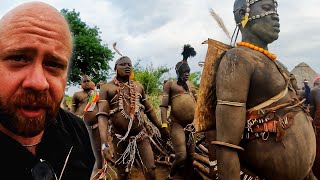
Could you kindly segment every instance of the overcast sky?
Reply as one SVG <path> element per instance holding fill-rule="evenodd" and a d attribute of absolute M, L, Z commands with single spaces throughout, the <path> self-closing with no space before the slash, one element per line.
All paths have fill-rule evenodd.
<path fill-rule="evenodd" d="M 205 57 L 207 46 L 200 43 L 209 38 L 218 40 L 228 44 L 229 40 L 219 28 L 214 20 L 209 14 L 209 8 L 213 8 L 220 16 L 224 21 L 231 34 L 235 27 L 233 16 L 233 4 L 234 0 L 73 0 L 41 0 L 52 5 L 58 9 L 66 8 L 71 10 L 74 9 L 80 13 L 80 18 L 90 26 L 98 26 L 102 32 L 101 36 L 103 40 L 111 48 L 113 42 L 118 42 L 117 46 L 120 51 L 131 58 L 134 62 L 138 59 L 142 59 L 141 63 L 146 64 L 152 63 L 155 67 L 162 65 L 173 68 L 176 63 L 181 60 L 181 52 L 184 44 L 191 44 L 197 52 L 197 56 L 189 60 L 192 71 L 199 71 L 202 69 L 197 65 L 199 61 L 203 61 Z M 319 54 L 320 44 L 320 12 L 319 14 L 320 0 L 299 1 L 295 0 L 278 0 L 279 5 L 278 10 L 280 17 L 281 30 L 279 39 L 269 46 L 269 51 L 277 55 L 278 59 L 291 70 L 301 62 L 305 62 L 311 66 L 316 72 L 320 72 Z M 0 0 L 0 16 L 17 5 L 30 0 Z M 115 59 L 120 58 L 116 54 Z M 111 66 L 115 65 L 113 60 Z M 241 35 L 237 40 L 241 40 Z"/>

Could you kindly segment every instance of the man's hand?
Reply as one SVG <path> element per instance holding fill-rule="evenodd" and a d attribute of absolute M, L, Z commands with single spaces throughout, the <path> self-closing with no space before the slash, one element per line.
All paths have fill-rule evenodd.
<path fill-rule="evenodd" d="M 170 137 L 170 133 L 167 127 L 164 127 L 159 129 L 161 135 L 161 139 L 165 141 L 167 141 Z"/>
<path fill-rule="evenodd" d="M 108 162 L 116 163 L 115 162 L 114 155 L 114 151 L 113 147 L 107 146 L 108 147 L 104 147 L 102 150 L 102 155 L 104 159 Z"/>

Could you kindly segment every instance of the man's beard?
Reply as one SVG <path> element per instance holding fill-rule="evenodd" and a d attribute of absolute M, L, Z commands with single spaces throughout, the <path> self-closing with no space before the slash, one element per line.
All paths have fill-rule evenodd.
<path fill-rule="evenodd" d="M 39 92 L 31 90 L 26 90 L 21 93 L 17 93 L 13 95 L 13 97 L 8 98 L 8 102 L 2 102 L 0 96 L 0 122 L 4 127 L 17 135 L 25 137 L 32 137 L 37 135 L 41 133 L 49 122 L 53 121 L 59 107 L 59 104 L 55 103 L 47 91 L 45 92 Z M 31 108 L 34 107 L 44 109 L 46 110 L 40 117 L 32 118 L 26 118 L 16 110 L 19 108 Z"/>

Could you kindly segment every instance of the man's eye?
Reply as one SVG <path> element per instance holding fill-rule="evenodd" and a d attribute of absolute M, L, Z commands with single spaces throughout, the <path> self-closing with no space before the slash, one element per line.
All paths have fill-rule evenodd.
<path fill-rule="evenodd" d="M 262 10 L 263 9 L 266 11 L 270 11 L 272 7 L 271 5 L 266 5 L 262 6 Z"/>
<path fill-rule="evenodd" d="M 6 58 L 6 59 L 18 62 L 23 62 L 27 61 L 27 57 L 23 55 L 12 55 Z"/>
<path fill-rule="evenodd" d="M 65 67 L 65 66 L 57 62 L 52 61 L 48 61 L 43 64 L 49 67 L 52 68 L 64 69 Z"/>

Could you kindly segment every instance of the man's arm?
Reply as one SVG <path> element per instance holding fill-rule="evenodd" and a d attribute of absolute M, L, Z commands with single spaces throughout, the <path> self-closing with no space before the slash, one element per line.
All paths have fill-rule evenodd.
<path fill-rule="evenodd" d="M 216 119 L 217 141 L 223 145 L 215 145 L 216 149 L 219 172 L 219 179 L 240 179 L 240 163 L 238 155 L 238 149 L 230 147 L 230 145 L 234 145 L 240 149 L 239 145 L 244 130 L 246 118 L 246 106 L 240 107 L 226 105 L 229 103 L 218 103 L 216 109 Z M 250 78 L 252 70 L 251 65 L 244 59 L 235 55 L 226 54 L 223 59 L 222 59 L 218 69 L 216 83 L 217 81 L 217 100 L 228 102 L 234 102 L 246 104 L 248 91 L 249 93 Z"/>
<path fill-rule="evenodd" d="M 72 97 L 71 112 L 74 113 L 75 113 L 78 107 L 78 98 L 77 93 L 74 93 L 74 95 Z"/>
<path fill-rule="evenodd" d="M 171 83 L 172 85 L 171 81 L 167 81 L 164 85 L 163 87 L 162 102 L 160 106 L 161 114 L 161 121 L 163 125 L 164 123 L 164 126 L 166 126 L 168 122 L 167 121 L 167 113 L 169 105 L 170 95 Z"/>
<path fill-rule="evenodd" d="M 100 135 L 102 144 L 109 145 L 108 142 L 110 142 L 111 137 L 109 137 L 108 128 L 108 124 L 110 107 L 109 102 L 107 97 L 108 97 L 107 91 L 107 87 L 105 84 L 101 89 L 99 93 L 99 100 L 97 106 L 98 104 L 99 113 L 98 111 L 97 116 L 99 127 Z"/>
<path fill-rule="evenodd" d="M 144 112 L 147 116 L 150 121 L 159 129 L 161 129 L 161 124 L 157 117 L 155 112 L 152 106 L 148 101 L 146 97 L 144 89 L 142 85 L 140 84 L 138 84 L 139 88 L 141 88 L 141 96 L 142 94 L 141 104 L 145 107 L 145 111 Z"/>

